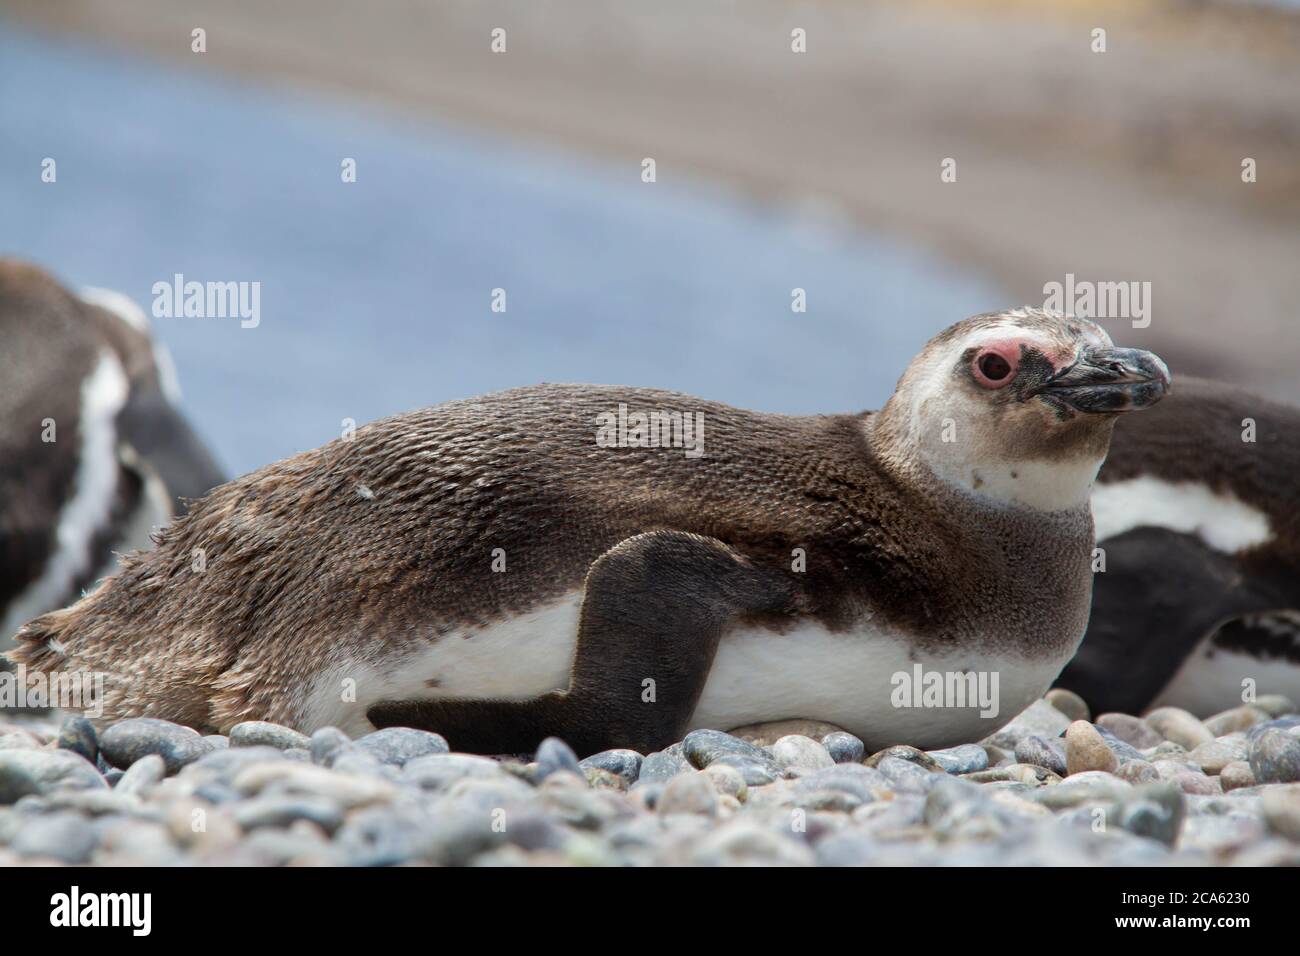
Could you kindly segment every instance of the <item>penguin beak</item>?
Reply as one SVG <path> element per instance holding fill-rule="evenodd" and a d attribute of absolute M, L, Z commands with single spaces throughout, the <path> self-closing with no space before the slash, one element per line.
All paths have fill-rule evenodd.
<path fill-rule="evenodd" d="M 1146 350 L 1106 347 L 1090 347 L 1084 349 L 1073 363 L 1057 371 L 1037 392 L 1059 409 L 1064 406 L 1082 413 L 1115 413 L 1148 407 L 1159 401 L 1169 389 L 1170 376 L 1167 366 L 1158 356 Z"/>

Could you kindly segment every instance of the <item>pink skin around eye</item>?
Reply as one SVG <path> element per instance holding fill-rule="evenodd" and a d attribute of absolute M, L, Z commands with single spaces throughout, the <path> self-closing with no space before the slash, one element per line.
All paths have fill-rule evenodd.
<path fill-rule="evenodd" d="M 982 386 L 991 389 L 1002 388 L 1014 380 L 1019 365 L 1021 350 L 1021 342 L 1017 340 L 987 343 L 977 353 L 972 361 L 971 367 L 974 378 Z M 985 373 L 982 367 L 988 364 L 987 357 L 991 355 L 999 357 L 1006 362 L 1006 373 L 1001 377 L 991 376 Z M 993 362 L 996 372 L 1002 371 L 1002 366 Z"/>

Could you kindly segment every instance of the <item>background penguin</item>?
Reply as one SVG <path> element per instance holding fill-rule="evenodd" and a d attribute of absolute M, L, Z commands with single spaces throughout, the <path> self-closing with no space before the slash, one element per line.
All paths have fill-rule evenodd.
<path fill-rule="evenodd" d="M 79 298 L 37 267 L 11 260 L 0 260 L 0 425 L 0 651 L 21 623 L 72 601 L 96 579 L 115 570 L 116 554 L 150 545 L 149 532 L 180 512 L 180 498 L 198 497 L 225 479 L 174 405 L 178 395 L 170 358 L 151 341 L 144 313 L 123 295 L 90 288 Z"/>
<path fill-rule="evenodd" d="M 1093 539 L 1088 496 L 1119 412 L 1157 402 L 1169 382 L 1163 363 L 1148 352 L 1115 348 L 1099 326 L 1035 310 L 969 318 L 931 339 L 879 414 L 798 417 L 756 413 L 661 390 L 555 384 L 521 388 L 396 416 L 218 487 L 76 606 L 34 620 L 20 632 L 17 659 L 37 670 L 82 668 L 107 673 L 104 717 L 150 715 L 217 731 L 256 717 L 311 730 L 331 724 L 351 732 L 398 724 L 438 730 L 461 751 L 525 752 L 553 733 L 585 753 L 621 745 L 647 751 L 677 740 L 692 726 L 728 727 L 785 717 L 816 716 L 853 730 L 874 746 L 905 739 L 923 747 L 981 738 L 1044 692 L 1078 645 L 1088 615 Z M 893 676 L 918 668 L 950 674 L 998 674 L 995 706 L 899 707 Z M 637 435 L 599 441 L 611 418 L 653 411 L 703 417 L 703 456 Z M 201 546 L 207 566 L 196 571 L 189 555 Z"/>
<path fill-rule="evenodd" d="M 1139 714 L 1154 706 L 1175 705 L 1204 716 L 1243 704 L 1244 680 L 1250 679 L 1257 694 L 1281 694 L 1300 701 L 1300 411 L 1219 383 L 1179 377 L 1176 389 L 1151 413 L 1126 419 L 1118 427 L 1092 499 L 1098 545 L 1105 550 L 1106 570 L 1096 575 L 1092 617 L 1081 649 L 1057 683 L 1080 694 L 1094 710 Z"/>

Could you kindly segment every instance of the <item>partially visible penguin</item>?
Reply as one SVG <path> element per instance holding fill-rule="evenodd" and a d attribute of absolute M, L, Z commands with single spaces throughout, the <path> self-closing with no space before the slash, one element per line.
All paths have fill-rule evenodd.
<path fill-rule="evenodd" d="M 88 288 L 78 297 L 37 266 L 0 258 L 0 458 L 0 651 L 21 623 L 76 600 L 84 589 L 115 569 L 117 554 L 148 546 L 150 532 L 180 512 L 180 498 L 197 498 L 225 479 L 175 406 L 177 393 L 170 359 L 151 339 L 144 313 L 123 294 Z"/>
<path fill-rule="evenodd" d="M 1139 714 L 1158 705 L 1178 706 L 1203 716 L 1241 705 L 1251 695 L 1282 694 L 1300 702 L 1300 411 L 1223 384 L 1180 376 L 1177 390 L 1148 415 L 1131 417 L 1116 428 L 1109 456 L 1092 497 L 1098 544 L 1104 551 L 1105 569 L 1096 575 L 1092 616 L 1084 643 L 1057 683 L 1081 694 L 1094 710 Z"/>
<path fill-rule="evenodd" d="M 542 384 L 436 406 L 371 423 L 354 435 L 258 470 L 215 489 L 81 602 L 33 621 L 20 631 L 17 658 L 35 670 L 85 669 L 106 674 L 104 717 L 148 715 L 220 732 L 245 719 L 268 719 L 309 731 L 331 724 L 353 733 L 393 724 L 435 729 L 460 751 L 524 752 L 552 733 L 587 754 L 610 747 L 659 748 L 695 727 L 725 728 L 788 717 L 818 717 L 849 728 L 874 746 L 900 741 L 933 746 L 983 738 L 1044 692 L 1079 645 L 1089 612 L 1093 539 L 1089 495 L 1118 414 L 1159 401 L 1169 382 L 1163 362 L 1148 352 L 1116 347 L 1096 324 L 1035 310 L 1018 310 L 963 320 L 929 341 L 880 413 L 799 417 L 752 412 L 668 391 L 614 386 Z M 193 569 L 189 554 L 201 546 L 208 556 L 204 570 Z"/>

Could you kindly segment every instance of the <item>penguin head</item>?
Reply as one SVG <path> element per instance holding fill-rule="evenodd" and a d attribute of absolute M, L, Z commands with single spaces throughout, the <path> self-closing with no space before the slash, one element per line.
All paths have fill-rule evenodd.
<path fill-rule="evenodd" d="M 1032 308 L 969 317 L 934 337 L 906 370 L 895 392 L 872 426 L 873 440 L 886 457 L 913 467 L 924 467 L 945 482 L 980 497 L 1045 510 L 1064 510 L 1086 505 L 1095 476 L 1105 458 L 1115 420 L 1120 414 L 1152 405 L 1166 393 L 1170 380 L 1167 366 L 1151 352 L 1116 347 L 1104 329 L 1088 320 Z"/>

